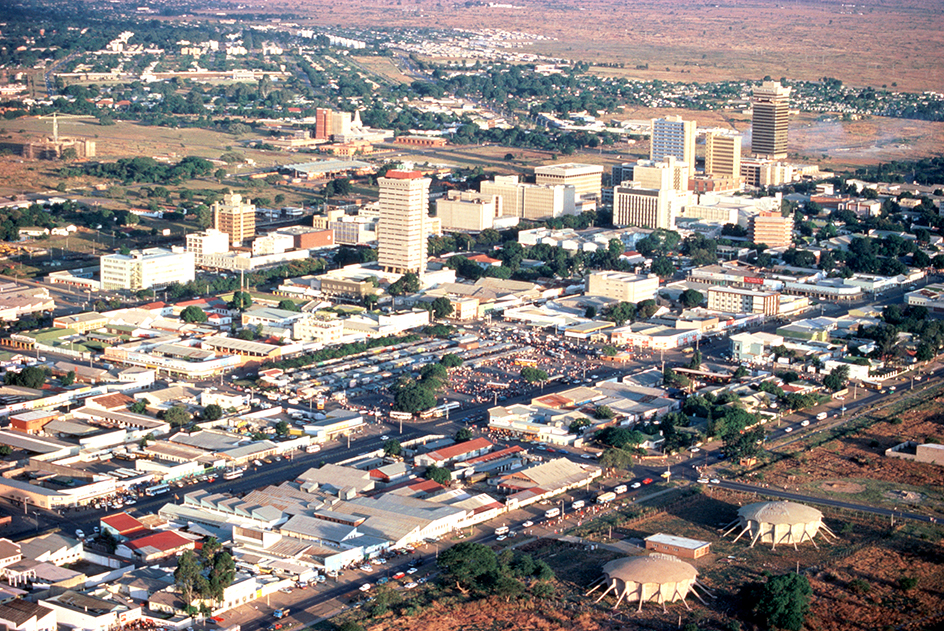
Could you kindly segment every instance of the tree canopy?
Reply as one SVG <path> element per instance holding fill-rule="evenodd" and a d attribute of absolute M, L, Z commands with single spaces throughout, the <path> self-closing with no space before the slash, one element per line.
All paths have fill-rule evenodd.
<path fill-rule="evenodd" d="M 795 573 L 769 577 L 765 582 L 755 582 L 747 584 L 742 591 L 742 601 L 745 606 L 765 628 L 782 629 L 789 631 L 800 631 L 803 627 L 805 620 L 810 608 L 812 589 L 806 577 Z"/>
<path fill-rule="evenodd" d="M 180 314 L 180 319 L 185 322 L 190 323 L 202 323 L 207 321 L 207 315 L 201 308 L 195 305 L 190 305 L 182 310 Z"/>

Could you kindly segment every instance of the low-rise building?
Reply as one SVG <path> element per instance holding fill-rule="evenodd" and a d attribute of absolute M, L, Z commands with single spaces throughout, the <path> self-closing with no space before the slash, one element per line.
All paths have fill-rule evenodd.
<path fill-rule="evenodd" d="M 710 552 L 710 542 L 703 541 L 682 537 L 659 533 L 645 538 L 645 548 L 654 552 L 668 554 L 682 558 L 696 559 L 706 555 Z"/>
<path fill-rule="evenodd" d="M 778 316 L 780 305 L 780 294 L 776 292 L 769 292 L 732 288 L 711 288 L 707 291 L 708 299 L 708 309 L 728 313 L 761 313 L 768 316 Z"/>
<path fill-rule="evenodd" d="M 656 274 L 643 275 L 612 271 L 602 271 L 589 274 L 586 281 L 586 294 L 592 296 L 601 296 L 620 301 L 636 303 L 646 300 L 654 299 L 659 289 L 659 278 Z"/>
<path fill-rule="evenodd" d="M 100 257 L 101 273 L 101 288 L 106 291 L 124 289 L 133 291 L 169 285 L 175 283 L 183 284 L 194 280 L 195 276 L 194 256 L 192 252 L 182 251 L 178 252 L 159 248 L 150 248 L 142 250 L 133 250 L 128 254 L 116 253 Z"/>

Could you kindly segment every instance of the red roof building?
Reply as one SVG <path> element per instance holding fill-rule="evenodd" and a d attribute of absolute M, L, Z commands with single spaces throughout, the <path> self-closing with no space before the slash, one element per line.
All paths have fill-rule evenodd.
<path fill-rule="evenodd" d="M 122 540 L 133 538 L 136 533 L 140 533 L 147 530 L 146 526 L 136 519 L 124 512 L 100 518 L 100 525 L 103 531 L 108 531 L 116 537 Z"/>
<path fill-rule="evenodd" d="M 477 438 L 465 442 L 459 443 L 417 456 L 414 461 L 417 466 L 443 466 L 449 463 L 462 461 L 477 457 L 489 452 L 494 445 L 486 438 Z"/>
<path fill-rule="evenodd" d="M 118 547 L 118 556 L 132 556 L 144 561 L 148 561 L 176 555 L 182 551 L 195 549 L 195 541 L 187 538 L 174 531 L 160 531 L 125 543 Z M 125 549 L 131 554 L 121 554 Z"/>

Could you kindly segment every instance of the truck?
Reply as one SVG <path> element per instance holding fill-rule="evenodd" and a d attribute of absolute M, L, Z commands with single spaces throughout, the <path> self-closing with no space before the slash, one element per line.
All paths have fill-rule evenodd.
<path fill-rule="evenodd" d="M 577 500 L 572 503 L 572 509 L 575 510 L 579 510 L 585 507 L 585 501 L 583 500 Z"/>
<path fill-rule="evenodd" d="M 619 485 L 614 488 L 613 491 L 616 495 L 619 495 L 627 492 L 628 488 L 627 485 L 623 484 L 624 485 Z"/>
<path fill-rule="evenodd" d="M 278 609 L 277 609 L 273 612 L 273 616 L 277 619 L 281 619 L 286 616 L 287 616 L 288 612 L 286 609 L 282 608 Z"/>
<path fill-rule="evenodd" d="M 509 527 L 507 526 L 501 526 L 495 529 L 495 534 L 496 536 L 500 536 L 507 535 L 509 531 Z"/>
<path fill-rule="evenodd" d="M 606 504 L 616 499 L 616 494 L 610 490 L 609 492 L 605 492 L 598 495 L 596 500 L 597 504 Z"/>
<path fill-rule="evenodd" d="M 821 412 L 816 415 L 816 419 L 819 420 L 824 420 L 829 417 L 827 412 Z"/>
<path fill-rule="evenodd" d="M 552 519 L 560 515 L 560 509 L 556 507 L 545 511 L 545 517 L 548 519 Z"/>

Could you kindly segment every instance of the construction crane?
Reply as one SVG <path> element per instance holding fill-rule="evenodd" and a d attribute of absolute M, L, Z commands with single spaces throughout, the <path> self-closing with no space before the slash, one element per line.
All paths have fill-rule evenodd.
<path fill-rule="evenodd" d="M 52 119 L 53 123 L 53 142 L 59 142 L 59 132 L 58 121 L 60 118 L 65 119 L 71 119 L 92 118 L 90 115 L 84 115 L 62 114 L 55 112 L 50 115 L 42 115 L 37 117 L 38 119 L 43 120 Z"/>

